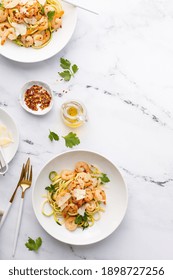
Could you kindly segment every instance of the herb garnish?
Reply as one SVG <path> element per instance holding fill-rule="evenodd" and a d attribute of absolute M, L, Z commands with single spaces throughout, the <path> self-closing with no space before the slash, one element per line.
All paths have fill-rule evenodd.
<path fill-rule="evenodd" d="M 104 183 L 102 184 L 110 182 L 110 180 L 107 176 L 107 174 L 103 173 L 101 173 L 101 178 L 100 176 L 101 182 L 102 183 Z"/>
<path fill-rule="evenodd" d="M 85 211 L 84 216 L 80 215 L 77 215 L 75 219 L 75 224 L 81 225 L 83 229 L 83 230 L 88 227 L 89 227 L 88 218 L 88 216 Z"/>
<path fill-rule="evenodd" d="M 78 70 L 79 69 L 77 65 L 75 64 L 71 65 L 71 62 L 69 60 L 62 58 L 60 58 L 60 67 L 66 70 L 62 71 L 64 72 L 59 72 L 59 75 L 65 80 L 63 81 L 68 81 L 72 78 L 70 77 L 74 77 L 74 75 Z"/>
<path fill-rule="evenodd" d="M 65 144 L 66 146 L 71 148 L 76 145 L 80 144 L 80 141 L 76 134 L 76 133 L 71 132 L 67 135 L 66 136 L 62 136 L 65 140 Z"/>
<path fill-rule="evenodd" d="M 46 187 L 45 189 L 51 193 L 54 193 L 56 191 L 54 185 L 50 184 L 52 185 Z"/>
<path fill-rule="evenodd" d="M 51 141 L 55 140 L 56 141 L 60 140 L 59 139 L 59 136 L 54 132 L 49 130 L 50 132 L 49 136 L 48 136 Z"/>
<path fill-rule="evenodd" d="M 47 13 L 48 21 L 52 21 L 55 14 L 55 11 L 50 11 Z"/>
<path fill-rule="evenodd" d="M 31 251 L 36 251 L 36 253 L 42 244 L 42 240 L 41 237 L 38 237 L 35 241 L 31 238 L 29 236 L 28 240 L 29 241 L 25 243 L 25 246 Z"/>

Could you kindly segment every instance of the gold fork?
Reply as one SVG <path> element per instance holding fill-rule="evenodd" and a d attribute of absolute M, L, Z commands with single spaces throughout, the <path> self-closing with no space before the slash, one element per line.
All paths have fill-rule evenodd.
<path fill-rule="evenodd" d="M 14 241 L 13 252 L 13 257 L 15 254 L 15 252 L 18 239 L 19 232 L 21 221 L 23 207 L 23 203 L 26 190 L 31 187 L 32 179 L 32 166 L 30 164 L 30 159 L 28 159 L 25 167 L 23 179 L 21 180 L 20 185 L 22 189 L 21 201 L 19 211 L 17 223 L 15 235 Z"/>
<path fill-rule="evenodd" d="M 2 217 L 0 225 L 0 229 L 1 229 L 6 219 L 8 214 L 13 202 L 14 198 L 19 187 L 22 179 L 24 175 L 24 172 L 25 168 L 24 163 L 22 169 L 19 180 L 15 189 L 8 203 L 8 205 Z"/>

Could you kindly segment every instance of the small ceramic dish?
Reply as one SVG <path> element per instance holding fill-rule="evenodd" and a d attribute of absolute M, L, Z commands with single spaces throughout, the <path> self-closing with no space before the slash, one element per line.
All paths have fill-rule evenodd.
<path fill-rule="evenodd" d="M 53 95 L 50 87 L 46 83 L 39 81 L 31 81 L 27 83 L 22 87 L 19 98 L 19 101 L 22 107 L 28 112 L 35 115 L 43 115 L 47 113 L 52 109 L 53 103 Z M 36 103 L 36 99 L 32 99 L 31 103 L 29 99 L 33 97 L 30 95 L 27 96 L 27 99 L 30 105 L 27 105 L 26 101 L 25 99 L 27 90 L 30 90 L 33 86 L 37 86 L 39 88 L 35 90 L 37 90 L 40 88 L 46 92 L 48 93 L 45 95 L 43 95 L 43 97 L 45 96 L 50 97 L 50 102 L 48 106 L 42 109 L 40 108 L 40 104 L 34 104 Z M 35 108 L 34 107 L 35 106 L 39 109 L 37 110 L 31 108 L 31 107 Z M 43 103 L 40 103 L 44 106 L 46 105 Z M 37 94 L 36 92 L 34 95 Z M 46 100 L 42 101 L 44 102 Z"/>

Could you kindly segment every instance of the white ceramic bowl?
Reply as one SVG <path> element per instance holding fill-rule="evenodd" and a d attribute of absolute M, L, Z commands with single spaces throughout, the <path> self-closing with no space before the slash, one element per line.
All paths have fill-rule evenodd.
<path fill-rule="evenodd" d="M 32 81 L 28 82 L 22 87 L 19 98 L 19 101 L 22 107 L 28 112 L 35 115 L 44 115 L 49 112 L 52 108 L 53 104 L 53 96 L 51 88 L 46 83 L 39 81 Z M 51 101 L 49 107 L 46 108 L 42 110 L 35 111 L 29 108 L 26 104 L 24 100 L 24 96 L 27 89 L 31 88 L 33 85 L 37 85 L 41 86 L 45 89 L 46 89 L 48 93 L 49 93 L 51 97 Z"/>
<path fill-rule="evenodd" d="M 75 150 L 77 151 L 72 151 L 66 152 L 56 156 L 47 163 L 41 170 L 36 180 L 34 187 L 33 186 L 32 200 L 34 211 L 37 218 L 42 227 L 53 237 L 61 241 L 69 244 L 78 245 L 86 245 L 94 243 L 104 239 L 112 233 L 120 224 L 125 214 L 127 206 L 128 201 L 128 197 L 127 188 L 121 174 L 115 165 L 103 156 L 91 151 Z M 83 230 L 81 228 L 77 228 L 75 231 L 71 232 L 66 229 L 64 225 L 60 226 L 54 221 L 53 217 L 47 217 L 43 215 L 41 211 L 43 201 L 46 199 L 42 197 L 46 192 L 45 187 L 50 186 L 50 181 L 48 177 L 50 172 L 54 170 L 59 172 L 64 169 L 74 169 L 75 163 L 79 161 L 85 161 L 91 164 L 95 164 L 99 167 L 101 171 L 107 174 L 110 180 L 110 182 L 105 185 L 105 190 L 107 198 L 107 202 L 104 213 L 102 213 L 100 220 L 96 222 L 93 226 Z"/>

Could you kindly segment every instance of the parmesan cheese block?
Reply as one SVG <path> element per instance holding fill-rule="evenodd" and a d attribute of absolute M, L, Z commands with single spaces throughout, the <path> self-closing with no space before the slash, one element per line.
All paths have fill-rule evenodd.
<path fill-rule="evenodd" d="M 65 195 L 60 198 L 59 198 L 58 202 L 58 206 L 61 207 L 63 206 L 61 205 L 63 205 L 68 201 L 71 196 L 71 194 L 70 193 L 66 193 Z"/>
<path fill-rule="evenodd" d="M 86 194 L 86 190 L 76 189 L 74 189 L 73 194 L 76 198 L 77 200 L 81 200 L 81 199 L 85 198 Z"/>
<path fill-rule="evenodd" d="M 13 142 L 12 138 L 9 131 L 8 131 L 6 126 L 2 124 L 0 124 L 0 146 L 6 146 Z"/>

